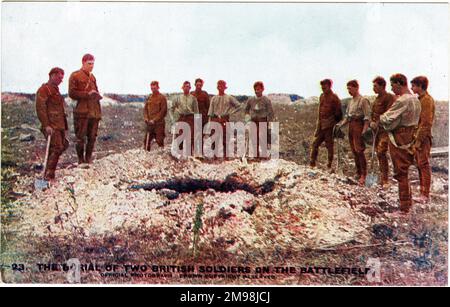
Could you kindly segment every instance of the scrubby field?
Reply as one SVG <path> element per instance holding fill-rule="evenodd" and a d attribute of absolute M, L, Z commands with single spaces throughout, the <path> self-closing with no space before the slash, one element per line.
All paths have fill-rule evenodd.
<path fill-rule="evenodd" d="M 250 284 L 445 285 L 447 281 L 448 227 L 448 157 L 432 159 L 433 173 L 432 202 L 428 205 L 416 205 L 409 216 L 399 217 L 392 213 L 398 209 L 397 188 L 394 180 L 387 191 L 358 187 L 353 180 L 353 165 L 347 143 L 343 143 L 344 162 L 342 175 L 330 174 L 324 169 L 311 170 L 307 166 L 309 149 L 315 125 L 317 105 L 276 105 L 275 110 L 280 126 L 280 163 L 249 161 L 248 166 L 238 160 L 219 162 L 189 160 L 180 163 L 170 156 L 167 149 L 150 153 L 142 152 L 143 138 L 142 107 L 124 104 L 105 106 L 97 144 L 96 161 L 90 169 L 84 170 L 76 167 L 71 107 L 67 108 L 71 133 L 71 146 L 62 156 L 57 184 L 45 192 L 34 192 L 33 183 L 40 170 L 45 148 L 44 139 L 40 133 L 33 105 L 28 99 L 2 103 L 2 198 L 1 267 L 2 279 L 7 282 L 67 282 L 67 274 L 57 270 L 40 272 L 38 264 L 63 263 L 75 257 L 83 264 L 98 265 L 99 271 L 86 269 L 81 275 L 81 283 L 185 283 Z M 106 264 L 127 265 L 153 265 L 237 267 L 270 267 L 271 271 L 259 277 L 251 273 L 232 273 L 228 276 L 183 276 L 179 272 L 152 276 L 118 274 L 113 277 L 103 276 Z M 352 268 L 366 268 L 372 260 L 379 261 L 381 273 L 380 280 L 349 274 L 298 274 L 299 267 Z M 448 146 L 448 103 L 439 103 L 434 133 L 436 146 Z M 414 195 L 418 193 L 417 170 L 411 168 Z M 276 272 L 275 267 L 297 267 L 296 273 Z M 319 159 L 324 168 L 326 150 L 321 148 Z M 154 182 L 165 183 L 160 187 L 151 186 Z M 243 114 L 236 114 L 234 120 L 243 119 Z M 20 264 L 25 264 L 25 270 L 20 272 Z M 168 133 L 166 143 L 172 139 Z"/>

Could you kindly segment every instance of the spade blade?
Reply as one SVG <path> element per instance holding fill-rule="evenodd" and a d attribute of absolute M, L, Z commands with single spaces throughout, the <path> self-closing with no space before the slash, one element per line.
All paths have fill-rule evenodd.
<path fill-rule="evenodd" d="M 41 191 L 47 189 L 49 186 L 49 184 L 47 180 L 41 179 L 36 179 L 34 183 L 35 190 L 39 190 Z"/>
<path fill-rule="evenodd" d="M 366 182 L 365 183 L 366 187 L 371 187 L 377 184 L 378 180 L 378 176 L 374 174 L 369 174 L 366 179 Z"/>

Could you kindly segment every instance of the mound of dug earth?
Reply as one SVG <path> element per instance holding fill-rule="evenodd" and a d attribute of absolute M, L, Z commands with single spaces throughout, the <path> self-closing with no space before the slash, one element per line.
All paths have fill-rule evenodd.
<path fill-rule="evenodd" d="M 356 192 L 369 203 L 372 196 L 358 190 L 366 190 L 348 184 L 347 179 L 316 170 L 312 171 L 294 163 L 281 160 L 244 164 L 239 160 L 209 163 L 193 159 L 178 161 L 166 150 L 149 152 L 139 149 L 133 149 L 120 154 L 114 154 L 94 162 L 89 169 L 77 168 L 58 170 L 58 182 L 45 191 L 37 191 L 20 199 L 21 217 L 18 225 L 20 234 L 47 238 L 77 236 L 88 238 L 112 234 L 129 233 L 138 229 L 150 232 L 159 246 L 170 246 L 174 244 L 188 247 L 192 246 L 194 227 L 200 220 L 199 245 L 221 247 L 228 251 L 238 253 L 247 247 L 270 251 L 276 248 L 284 248 L 293 250 L 305 248 L 322 248 L 354 240 L 362 243 L 367 241 L 370 218 L 355 208 L 349 200 Z M 195 218 L 200 204 L 203 209 Z"/>

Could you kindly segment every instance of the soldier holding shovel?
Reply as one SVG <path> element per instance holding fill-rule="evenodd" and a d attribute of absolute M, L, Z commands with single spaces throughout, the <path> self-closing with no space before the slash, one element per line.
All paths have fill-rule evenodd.
<path fill-rule="evenodd" d="M 44 180 L 48 181 L 55 178 L 55 172 L 59 158 L 64 151 L 68 148 L 69 143 L 66 137 L 68 129 L 67 118 L 65 113 L 64 100 L 63 96 L 59 92 L 59 86 L 63 80 L 64 74 L 63 69 L 56 67 L 49 72 L 49 81 L 41 86 L 38 90 L 36 96 L 36 110 L 38 118 L 41 124 L 41 130 L 46 138 L 47 142 L 46 158 L 44 164 Z M 44 188 L 45 182 L 41 188 Z"/>
<path fill-rule="evenodd" d="M 409 168 L 414 162 L 414 152 L 413 148 L 415 141 L 414 134 L 417 128 L 419 122 L 421 111 L 421 105 L 419 99 L 409 91 L 408 87 L 407 78 L 402 74 L 394 74 L 390 79 L 392 90 L 398 97 L 394 103 L 388 111 L 380 116 L 380 123 L 388 133 L 389 139 L 389 149 L 393 164 L 394 170 L 394 178 L 398 181 L 398 185 L 400 204 L 400 209 L 403 213 L 407 213 L 411 210 L 412 203 L 411 188 L 409 178 Z"/>

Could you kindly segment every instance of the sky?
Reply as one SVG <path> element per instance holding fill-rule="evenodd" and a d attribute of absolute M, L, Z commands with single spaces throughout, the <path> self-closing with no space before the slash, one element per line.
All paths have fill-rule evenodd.
<path fill-rule="evenodd" d="M 91 53 L 96 57 L 94 72 L 101 93 L 114 93 L 149 94 L 149 82 L 159 80 L 162 92 L 179 92 L 184 81 L 200 77 L 205 80 L 204 90 L 216 94 L 216 82 L 220 79 L 227 80 L 229 94 L 252 94 L 254 81 L 264 81 L 267 93 L 294 93 L 307 97 L 320 95 L 319 81 L 325 78 L 333 79 L 335 92 L 342 97 L 347 97 L 346 81 L 358 78 L 362 95 L 372 95 L 372 79 L 379 74 L 387 79 L 394 73 L 401 72 L 410 79 L 418 75 L 425 75 L 430 79 L 429 93 L 437 99 L 448 99 L 448 63 L 449 29 L 447 4 L 305 3 L 86 3 L 69 2 L 48 3 L 1 3 L 1 91 L 35 92 L 40 85 L 48 80 L 48 71 L 57 65 L 66 71 L 65 79 L 59 89 L 66 94 L 69 75 L 80 68 L 82 54 Z"/>

